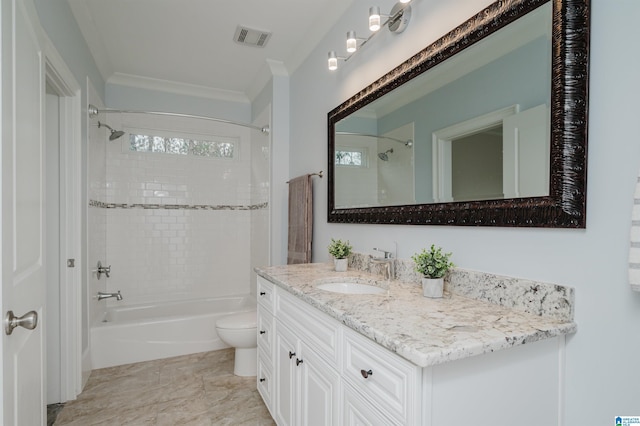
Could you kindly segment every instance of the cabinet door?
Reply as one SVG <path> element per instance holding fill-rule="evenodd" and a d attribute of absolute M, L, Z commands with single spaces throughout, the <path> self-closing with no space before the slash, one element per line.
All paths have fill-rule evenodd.
<path fill-rule="evenodd" d="M 341 379 L 336 370 L 332 368 L 308 346 L 301 344 L 302 362 L 298 366 L 300 377 L 300 395 L 301 399 L 300 414 L 302 425 L 335 425 L 340 424 L 340 415 Z"/>
<path fill-rule="evenodd" d="M 279 426 L 292 425 L 297 425 L 296 418 L 296 406 L 299 400 L 299 395 L 297 391 L 299 387 L 298 382 L 298 377 L 296 369 L 296 361 L 300 355 L 296 337 L 290 330 L 279 321 L 276 321 L 275 328 L 275 366 L 276 370 L 275 391 L 275 418 L 276 422 Z"/>
<path fill-rule="evenodd" d="M 347 426 L 368 426 L 391 425 L 399 425 L 401 424 L 388 419 L 369 404 L 363 397 L 361 393 L 355 390 L 349 384 L 344 384 L 343 391 L 344 395 L 343 402 L 343 422 L 335 423 Z"/>

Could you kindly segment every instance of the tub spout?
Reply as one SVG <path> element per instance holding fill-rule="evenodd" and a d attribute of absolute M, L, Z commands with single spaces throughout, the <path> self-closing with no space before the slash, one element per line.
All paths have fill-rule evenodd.
<path fill-rule="evenodd" d="M 123 300 L 123 296 L 122 296 L 120 291 L 119 291 L 112 293 L 98 292 L 98 299 L 99 301 L 104 299 L 111 298 L 115 298 L 119 301 Z"/>

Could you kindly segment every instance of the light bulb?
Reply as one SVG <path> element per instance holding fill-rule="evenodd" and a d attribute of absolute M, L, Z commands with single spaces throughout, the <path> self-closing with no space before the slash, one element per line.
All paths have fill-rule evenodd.
<path fill-rule="evenodd" d="M 330 51 L 328 54 L 328 66 L 329 70 L 335 70 L 338 68 L 337 63 L 337 57 L 335 51 Z"/>
<path fill-rule="evenodd" d="M 409 3 L 412 1 L 410 0 L 399 0 L 399 2 L 404 4 Z"/>
<path fill-rule="evenodd" d="M 378 6 L 372 6 L 369 10 L 369 29 L 374 32 L 379 30 L 381 26 L 381 22 L 380 11 Z"/>
<path fill-rule="evenodd" d="M 357 49 L 357 40 L 356 36 L 355 31 L 348 31 L 347 34 L 346 48 L 347 52 L 352 53 L 356 51 Z"/>

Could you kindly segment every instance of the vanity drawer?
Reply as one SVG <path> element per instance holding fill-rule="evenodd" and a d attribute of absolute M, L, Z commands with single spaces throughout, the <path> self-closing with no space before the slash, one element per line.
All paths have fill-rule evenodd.
<path fill-rule="evenodd" d="M 258 306 L 257 327 L 257 334 L 258 348 L 269 360 L 273 359 L 273 345 L 274 337 L 273 332 L 274 318 L 272 314 L 268 312 L 264 306 L 260 305 Z"/>
<path fill-rule="evenodd" d="M 283 290 L 278 288 L 276 299 L 276 317 L 288 326 L 321 356 L 330 364 L 337 367 L 340 359 L 339 352 L 341 329 L 340 324 L 332 318 Z"/>
<path fill-rule="evenodd" d="M 373 405 L 396 422 L 403 424 L 413 424 L 420 416 L 420 399 L 421 369 L 370 340 L 350 329 L 345 329 L 343 336 L 343 365 L 342 375 L 353 387 L 360 394 Z"/>
<path fill-rule="evenodd" d="M 270 413 L 273 413 L 273 403 L 274 387 L 275 383 L 273 379 L 272 370 L 270 364 L 263 362 L 265 361 L 258 356 L 257 373 L 257 389 Z"/>
<path fill-rule="evenodd" d="M 274 284 L 270 282 L 262 277 L 258 276 L 257 279 L 257 294 L 256 296 L 259 306 L 262 306 L 266 309 L 271 313 L 275 312 L 274 311 L 275 299 L 275 289 Z"/>

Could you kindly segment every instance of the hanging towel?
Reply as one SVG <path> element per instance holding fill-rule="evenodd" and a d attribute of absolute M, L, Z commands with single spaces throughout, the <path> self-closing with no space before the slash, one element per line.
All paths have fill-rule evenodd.
<path fill-rule="evenodd" d="M 312 175 L 308 174 L 293 179 L 289 181 L 288 233 L 288 247 L 287 264 L 311 263 L 311 259 L 313 216 Z"/>
<path fill-rule="evenodd" d="M 640 172 L 639 174 L 636 183 L 631 221 L 630 239 L 629 258 L 629 266 L 628 273 L 631 289 L 640 292 Z"/>

